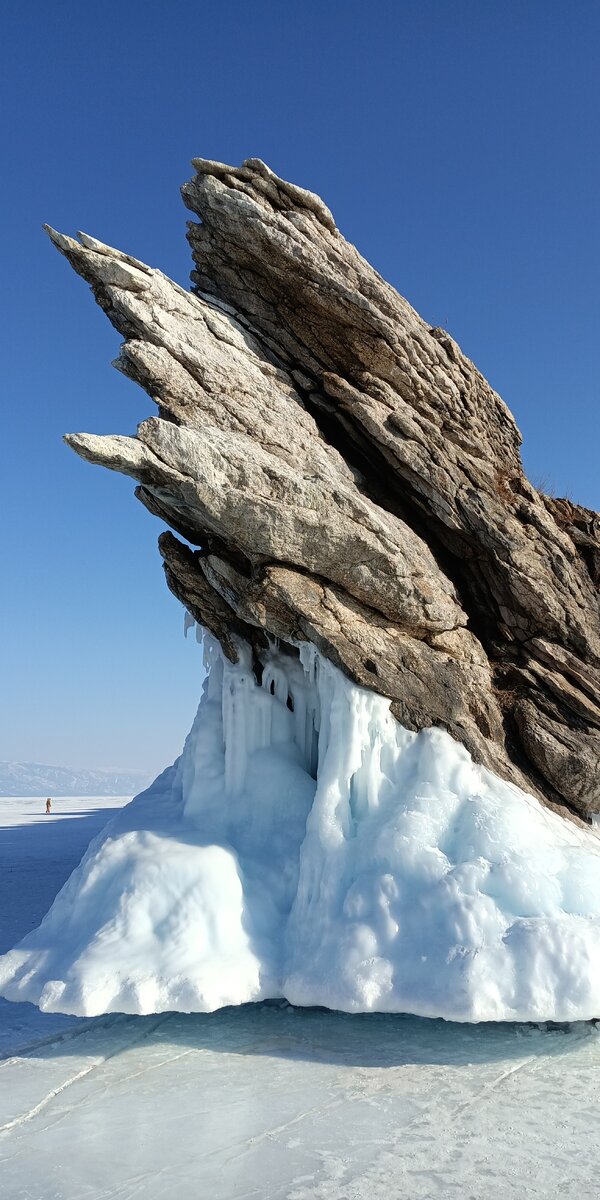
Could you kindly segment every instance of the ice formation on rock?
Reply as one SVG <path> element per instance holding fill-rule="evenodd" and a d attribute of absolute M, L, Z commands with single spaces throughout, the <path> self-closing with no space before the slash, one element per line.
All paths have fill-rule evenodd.
<path fill-rule="evenodd" d="M 8 999 L 32 1001 L 44 1009 L 90 1015 L 106 1012 L 203 1011 L 270 997 L 350 1011 L 399 1011 L 466 1021 L 592 1018 L 600 1014 L 600 838 L 545 809 L 539 801 L 474 763 L 466 749 L 440 727 L 408 732 L 390 713 L 390 701 L 355 684 L 306 643 L 294 654 L 272 643 L 259 664 L 241 643 L 235 665 L 208 634 L 204 641 L 208 672 L 198 713 L 180 759 L 117 816 L 92 845 L 39 928 L 0 961 L 0 988 Z"/>

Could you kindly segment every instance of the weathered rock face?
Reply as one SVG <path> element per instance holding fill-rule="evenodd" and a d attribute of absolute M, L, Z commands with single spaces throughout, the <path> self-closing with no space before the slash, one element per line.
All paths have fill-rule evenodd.
<path fill-rule="evenodd" d="M 519 432 L 507 407 L 445 331 L 429 327 L 341 236 L 321 199 L 278 178 L 259 160 L 247 160 L 240 169 L 195 159 L 196 176 L 182 191 L 186 205 L 202 220 L 189 226 L 195 292 L 188 293 L 159 272 L 82 234 L 79 241 L 48 231 L 125 340 L 116 366 L 143 386 L 158 406 L 158 414 L 141 423 L 136 438 L 71 434 L 66 440 L 82 457 L 134 477 L 139 499 L 197 550 L 167 533 L 159 539 L 169 585 L 194 617 L 214 632 L 232 659 L 237 633 L 258 647 L 270 633 L 289 645 L 307 639 L 357 682 L 391 698 L 394 715 L 409 729 L 441 724 L 481 762 L 565 812 L 585 817 L 600 809 L 600 517 L 582 507 L 540 495 L 523 476 Z"/>

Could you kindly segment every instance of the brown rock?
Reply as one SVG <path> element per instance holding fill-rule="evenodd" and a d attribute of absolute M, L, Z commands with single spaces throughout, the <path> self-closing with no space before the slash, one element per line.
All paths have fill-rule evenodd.
<path fill-rule="evenodd" d="M 441 724 L 483 763 L 553 804 L 586 817 L 600 808 L 600 609 L 600 518 L 583 507 L 539 495 L 523 475 L 518 430 L 508 408 L 444 330 L 431 329 L 341 236 L 321 199 L 279 179 L 260 160 L 248 160 L 241 168 L 195 159 L 196 176 L 183 190 L 185 204 L 202 220 L 188 228 L 195 263 L 193 295 L 143 264 L 82 234 L 79 241 L 49 231 L 54 243 L 92 287 L 97 300 L 125 341 L 117 366 L 150 393 L 159 415 L 142 423 L 135 438 L 70 435 L 66 440 L 84 457 L 136 478 L 141 502 L 201 551 L 192 551 L 167 534 L 160 540 L 169 586 L 198 620 L 207 625 L 234 657 L 236 634 L 260 645 L 267 632 L 290 645 L 307 638 L 357 682 L 390 697 L 395 716 L 412 729 Z"/>

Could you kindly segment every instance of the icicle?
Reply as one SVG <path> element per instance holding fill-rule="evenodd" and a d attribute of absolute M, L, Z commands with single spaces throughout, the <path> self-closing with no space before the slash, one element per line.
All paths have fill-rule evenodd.
<path fill-rule="evenodd" d="M 217 639 L 201 626 L 197 624 L 196 628 L 197 640 L 202 644 L 203 652 L 203 666 L 207 674 L 209 675 L 215 662 L 222 657 L 220 647 Z"/>
<path fill-rule="evenodd" d="M 312 643 L 303 642 L 298 644 L 300 662 L 308 679 L 311 684 L 315 684 L 317 677 L 318 652 Z"/>

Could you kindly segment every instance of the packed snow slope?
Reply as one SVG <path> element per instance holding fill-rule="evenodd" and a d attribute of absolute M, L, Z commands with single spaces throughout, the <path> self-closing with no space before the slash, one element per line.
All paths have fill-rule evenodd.
<path fill-rule="evenodd" d="M 180 759 L 115 818 L 90 847 L 40 926 L 0 961 L 0 986 L 7 999 L 33 1001 L 43 1009 L 89 1016 L 106 1012 L 210 1011 L 226 1005 L 282 996 L 297 1005 L 320 1005 L 349 1012 L 404 1012 L 463 1021 L 589 1019 L 600 1014 L 600 841 L 596 834 L 564 821 L 528 795 L 473 763 L 467 751 L 440 728 L 410 733 L 391 716 L 389 701 L 356 685 L 304 643 L 296 657 L 275 647 L 264 654 L 259 673 L 242 645 L 235 666 L 208 636 L 204 648 L 209 669 L 199 710 Z"/>

